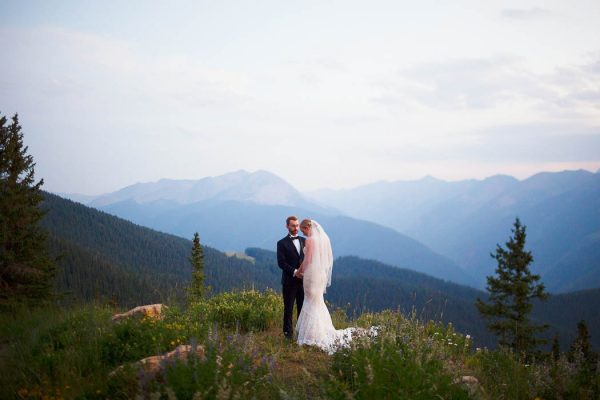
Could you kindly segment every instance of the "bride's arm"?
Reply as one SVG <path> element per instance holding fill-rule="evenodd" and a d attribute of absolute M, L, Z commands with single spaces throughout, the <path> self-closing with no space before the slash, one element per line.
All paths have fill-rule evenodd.
<path fill-rule="evenodd" d="M 303 273 L 308 265 L 310 264 L 312 257 L 312 248 L 313 250 L 312 242 L 312 238 L 310 237 L 306 239 L 304 250 L 304 258 L 298 270 L 298 272 Z"/>

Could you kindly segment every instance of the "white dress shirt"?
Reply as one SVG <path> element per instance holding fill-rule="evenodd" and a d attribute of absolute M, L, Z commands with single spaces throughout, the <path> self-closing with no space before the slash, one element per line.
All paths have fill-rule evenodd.
<path fill-rule="evenodd" d="M 290 238 L 298 238 L 297 240 L 292 240 L 293 243 L 298 253 L 299 255 L 300 253 L 300 241 L 298 237 L 297 235 L 295 236 L 291 236 L 290 234 Z M 293 273 L 293 276 L 295 276 L 297 271 L 297 269 L 295 269 Z"/>
<path fill-rule="evenodd" d="M 293 239 L 294 238 L 298 238 L 297 240 L 292 240 L 293 243 L 296 248 L 296 249 L 299 255 L 300 253 L 300 239 L 297 237 L 299 236 L 289 236 Z"/>

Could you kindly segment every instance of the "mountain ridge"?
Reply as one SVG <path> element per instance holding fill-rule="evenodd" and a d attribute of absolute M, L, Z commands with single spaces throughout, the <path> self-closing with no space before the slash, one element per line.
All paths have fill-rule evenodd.
<path fill-rule="evenodd" d="M 250 172 L 243 170 L 239 170 L 214 177 L 208 177 L 192 180 L 162 179 L 152 182 L 136 183 L 113 192 L 95 197 L 88 205 L 99 208 L 126 200 L 132 200 L 141 204 L 149 203 L 159 200 L 169 200 L 181 204 L 189 204 L 201 201 L 212 200 L 228 201 L 226 200 L 251 201 L 259 204 L 307 206 L 325 211 L 317 205 L 312 205 L 295 188 L 280 177 L 265 170 Z"/>
<path fill-rule="evenodd" d="M 600 261 L 590 256 L 600 241 L 594 232 L 600 232 L 600 215 L 594 207 L 594 200 L 600 201 L 600 175 L 584 170 L 539 173 L 522 180 L 506 175 L 498 174 L 482 179 L 470 179 L 452 182 L 428 176 L 412 181 L 380 181 L 350 189 L 309 192 L 303 195 L 281 178 L 266 171 L 249 172 L 240 170 L 228 174 L 196 180 L 161 179 L 157 182 L 133 185 L 95 200 L 91 205 L 149 227 L 187 237 L 191 234 L 193 221 L 201 220 L 213 246 L 226 251 L 237 251 L 251 246 L 269 247 L 280 227 L 270 214 L 277 213 L 282 221 L 289 214 L 318 218 L 329 227 L 340 223 L 348 230 L 363 229 L 371 248 L 360 247 L 365 240 L 353 234 L 354 244 L 349 243 L 341 231 L 335 241 L 341 244 L 340 255 L 365 254 L 386 263 L 419 270 L 418 265 L 408 265 L 399 254 L 395 260 L 388 255 L 395 251 L 390 243 L 379 249 L 379 255 L 368 254 L 387 241 L 390 235 L 406 242 L 400 235 L 415 240 L 437 255 L 440 264 L 454 264 L 446 274 L 443 270 L 425 269 L 421 271 L 440 277 L 482 288 L 496 265 L 487 255 L 508 238 L 514 218 L 519 217 L 528 228 L 528 243 L 534 253 L 533 272 L 548 274 L 548 286 L 554 293 L 600 286 Z M 392 229 L 397 233 L 371 229 L 356 221 L 367 221 Z M 266 231 L 259 226 L 269 220 L 270 228 Z M 568 270 L 579 274 L 570 278 Z M 411 257 L 412 262 L 419 262 L 419 257 Z M 346 221 L 343 217 L 351 217 L 355 222 Z M 270 213 L 261 207 L 271 207 Z M 379 234 L 379 241 L 371 239 Z"/>
<path fill-rule="evenodd" d="M 600 175 L 584 170 L 553 173 L 543 172 L 520 181 L 507 176 L 496 176 L 484 179 L 453 182 L 438 181 L 422 184 L 418 181 L 389 183 L 376 186 L 367 185 L 348 190 L 322 192 L 316 201 L 336 208 L 345 214 L 391 227 L 420 241 L 438 253 L 447 256 L 475 276 L 478 281 L 477 287 L 483 287 L 487 275 L 493 273 L 495 265 L 488 255 L 508 238 L 512 224 L 517 216 L 528 228 L 528 247 L 533 251 L 534 261 L 532 268 L 537 274 L 555 270 L 550 276 L 549 287 L 552 291 L 562 292 L 568 289 L 583 289 L 600 286 L 600 261 L 588 256 L 593 244 L 584 248 L 585 252 L 569 254 L 572 265 L 582 265 L 584 261 L 590 263 L 587 279 L 573 277 L 575 285 L 567 273 L 569 266 L 564 264 L 565 256 L 580 243 L 597 238 L 594 232 L 600 232 L 600 211 L 594 205 L 600 203 Z M 580 266 L 582 273 L 587 269 Z M 594 244 L 600 246 L 600 239 Z"/>

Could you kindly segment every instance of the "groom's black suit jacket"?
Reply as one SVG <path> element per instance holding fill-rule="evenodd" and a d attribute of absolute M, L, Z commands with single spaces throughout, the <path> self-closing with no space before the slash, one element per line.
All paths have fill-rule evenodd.
<path fill-rule="evenodd" d="M 298 253 L 291 237 L 288 235 L 277 242 L 277 257 L 278 265 L 282 270 L 282 285 L 301 284 L 302 280 L 293 276 L 294 270 L 299 268 L 304 258 L 304 252 L 305 238 L 299 236 L 300 244 L 300 255 Z"/>

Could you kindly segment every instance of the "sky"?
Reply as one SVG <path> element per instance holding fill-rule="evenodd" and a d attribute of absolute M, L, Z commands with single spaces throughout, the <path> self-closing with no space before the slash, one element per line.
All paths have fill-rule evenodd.
<path fill-rule="evenodd" d="M 94 195 L 114 191 L 130 184 L 163 179 L 198 179 L 238 170 L 267 170 L 281 176 L 300 190 L 352 187 L 379 180 L 413 180 L 428 175 L 447 180 L 476 179 L 503 173 L 522 179 L 544 170 L 600 169 L 600 4 L 599 0 L 541 1 L 234 1 L 3 1 L 0 10 L 0 114 L 10 116 L 18 112 L 27 145 L 36 162 L 36 176 L 44 178 L 46 191 Z"/>

